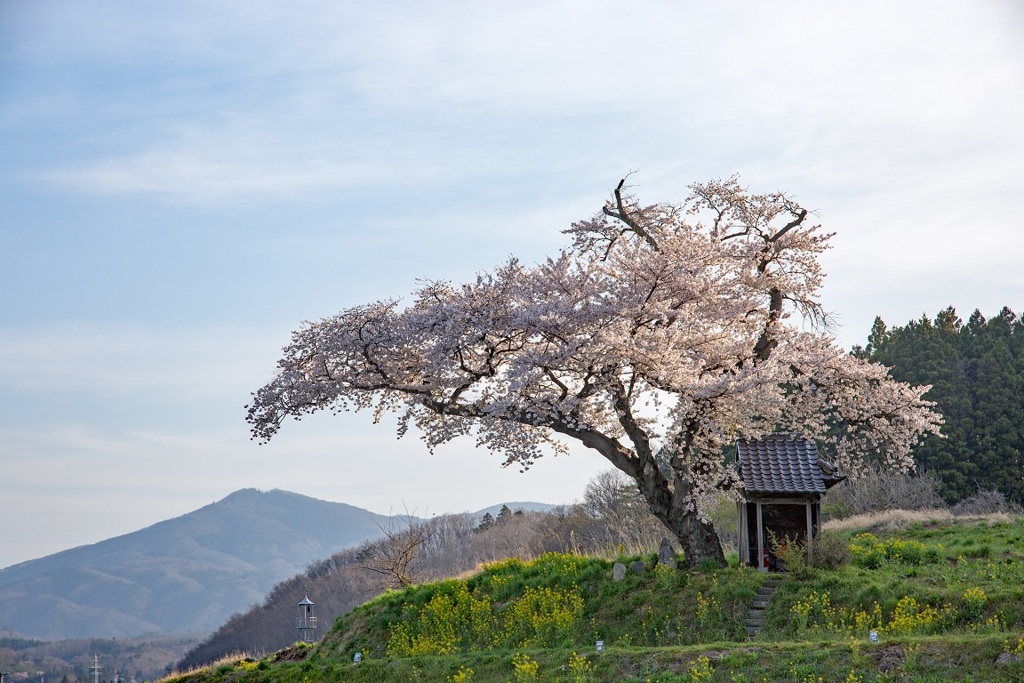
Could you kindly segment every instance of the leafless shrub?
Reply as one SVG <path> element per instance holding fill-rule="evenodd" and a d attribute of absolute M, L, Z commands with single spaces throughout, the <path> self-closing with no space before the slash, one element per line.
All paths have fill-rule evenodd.
<path fill-rule="evenodd" d="M 725 493 L 719 493 L 708 513 L 712 524 L 726 554 L 737 551 L 738 541 L 738 514 L 735 500 Z"/>
<path fill-rule="evenodd" d="M 416 573 L 420 580 L 430 580 L 446 576 L 452 566 L 461 567 L 473 561 L 472 552 L 469 545 L 475 524 L 475 517 L 469 513 L 444 515 L 433 517 L 423 523 L 429 528 L 425 540 L 420 547 L 416 561 Z"/>
<path fill-rule="evenodd" d="M 811 567 L 809 560 L 806 544 L 799 539 L 790 537 L 779 537 L 769 529 L 767 540 L 772 553 L 779 560 L 786 571 L 798 577 L 806 577 Z"/>
<path fill-rule="evenodd" d="M 812 541 L 810 562 L 812 566 L 831 570 L 850 562 L 852 557 L 848 541 L 844 535 L 831 531 L 822 531 Z"/>
<path fill-rule="evenodd" d="M 799 577 L 805 577 L 814 569 L 834 569 L 851 561 L 852 557 L 847 539 L 841 534 L 831 531 L 825 531 L 814 537 L 809 545 L 801 540 L 787 537 L 780 539 L 770 531 L 768 541 L 773 554 L 782 561 L 787 571 Z"/>
<path fill-rule="evenodd" d="M 557 549 L 564 552 L 566 547 L 565 543 L 555 543 L 553 547 L 545 541 L 546 531 L 549 525 L 545 524 L 548 513 L 539 513 L 525 512 L 521 514 L 513 514 L 486 529 L 474 533 L 468 541 L 468 549 L 471 563 L 493 562 L 510 557 L 518 557 L 522 559 L 531 559 L 544 552 Z"/>
<path fill-rule="evenodd" d="M 847 480 L 830 490 L 823 500 L 822 509 L 827 516 L 834 519 L 888 510 L 928 510 L 944 508 L 945 504 L 938 492 L 939 479 L 929 473 L 905 474 L 874 466 L 858 476 Z"/>
<path fill-rule="evenodd" d="M 1022 510 L 1019 506 L 1007 500 L 1004 494 L 996 490 L 979 491 L 955 504 L 951 509 L 952 514 L 959 517 L 964 516 L 974 516 L 1003 513 L 1010 514 L 1021 514 Z"/>
<path fill-rule="evenodd" d="M 385 526 L 377 526 L 385 537 L 372 545 L 370 553 L 363 563 L 363 568 L 382 576 L 384 587 L 393 589 L 404 588 L 416 582 L 415 566 L 421 547 L 426 543 L 433 530 L 428 522 L 418 521 L 407 515 L 405 524 L 399 525 L 394 522 L 394 518 Z"/>
<path fill-rule="evenodd" d="M 640 494 L 633 480 L 617 470 L 611 469 L 600 473 L 588 482 L 582 502 L 578 507 L 591 518 L 591 533 L 586 537 L 578 540 L 588 547 L 587 552 L 598 553 L 600 547 L 614 554 L 619 553 L 639 554 L 658 547 L 661 538 L 666 535 L 666 528 L 650 511 L 648 504 Z"/>

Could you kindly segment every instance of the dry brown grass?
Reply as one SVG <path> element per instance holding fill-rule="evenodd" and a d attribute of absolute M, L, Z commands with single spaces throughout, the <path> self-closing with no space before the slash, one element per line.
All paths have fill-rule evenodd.
<path fill-rule="evenodd" d="M 857 515 L 839 520 L 831 520 L 824 523 L 823 528 L 830 530 L 843 531 L 858 529 L 866 529 L 874 531 L 889 532 L 903 530 L 916 523 L 922 523 L 946 521 L 955 519 L 964 520 L 984 520 L 991 524 L 999 522 L 1008 522 L 1014 519 L 1014 515 L 1006 513 L 992 513 L 983 515 L 955 517 L 948 509 L 910 510 L 889 510 Z"/>
<path fill-rule="evenodd" d="M 252 657 L 249 653 L 241 652 L 235 652 L 226 655 L 210 663 L 203 665 L 189 668 L 183 671 L 175 670 L 154 682 L 157 683 L 164 683 L 194 674 L 198 672 L 210 669 L 211 670 L 226 664 L 234 666 L 240 661 Z"/>

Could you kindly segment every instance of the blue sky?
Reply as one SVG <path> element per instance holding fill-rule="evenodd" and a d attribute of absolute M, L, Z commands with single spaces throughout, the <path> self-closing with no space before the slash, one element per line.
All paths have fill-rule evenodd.
<path fill-rule="evenodd" d="M 825 307 L 835 313 L 842 345 L 863 343 L 875 314 L 894 325 L 953 304 L 965 318 L 975 307 L 992 316 L 1003 304 L 1024 313 L 1024 10 L 1013 0 L 874 2 L 419 2 L 136 2 L 0 2 L 0 471 L 0 567 L 129 531 L 194 509 L 246 486 L 284 489 L 373 509 L 431 514 L 480 508 L 504 500 L 571 501 L 603 463 L 587 451 L 541 461 L 528 475 L 499 468 L 499 458 L 458 443 L 430 456 L 412 435 L 401 441 L 365 416 L 320 417 L 289 426 L 267 447 L 250 443 L 243 417 L 249 394 L 269 378 L 291 328 L 354 304 L 411 293 L 420 277 L 463 281 L 515 254 L 529 263 L 557 251 L 568 223 L 595 213 L 623 174 L 633 171 L 638 194 L 646 201 L 682 201 L 687 183 L 736 174 L 755 191 L 787 190 L 837 233 L 826 265 Z"/>

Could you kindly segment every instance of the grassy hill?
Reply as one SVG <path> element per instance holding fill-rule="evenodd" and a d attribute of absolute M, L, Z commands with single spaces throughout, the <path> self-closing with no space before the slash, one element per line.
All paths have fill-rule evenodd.
<path fill-rule="evenodd" d="M 390 537 L 352 548 L 310 565 L 304 573 L 277 584 L 262 603 L 228 620 L 213 634 L 189 651 L 177 664 L 181 670 L 202 666 L 235 652 L 267 653 L 277 651 L 293 643 L 298 635 L 295 624 L 297 606 L 306 596 L 315 602 L 321 633 L 351 610 L 401 582 L 390 571 L 388 558 L 407 557 L 408 542 L 416 546 L 415 557 L 401 570 L 407 579 L 410 575 L 417 584 L 468 575 L 485 563 L 512 557 L 531 559 L 547 552 L 571 552 L 582 555 L 597 554 L 607 548 L 630 548 L 629 553 L 657 546 L 665 529 L 654 517 L 637 506 L 632 517 L 622 514 L 621 506 L 614 516 L 599 514 L 581 504 L 557 508 L 547 512 L 514 509 L 510 514 L 495 514 L 489 525 L 481 524 L 481 513 L 438 515 L 390 530 Z"/>
<path fill-rule="evenodd" d="M 896 530 L 853 528 L 838 532 L 825 556 L 849 559 L 833 568 L 793 566 L 767 608 L 765 627 L 755 640 L 746 640 L 743 626 L 749 604 L 766 575 L 740 568 L 689 572 L 657 566 L 653 557 L 618 558 L 627 563 L 642 562 L 620 582 L 613 581 L 611 560 L 550 554 L 531 562 L 509 560 L 488 565 L 465 579 L 443 581 L 387 593 L 350 612 L 313 648 L 296 647 L 260 661 L 232 660 L 179 678 L 194 683 L 229 681 L 451 681 L 455 682 L 654 681 L 795 681 L 810 683 L 833 681 L 1024 681 L 1024 520 L 999 518 L 979 520 L 926 519 Z M 604 641 L 604 652 L 596 651 L 596 640 Z"/>

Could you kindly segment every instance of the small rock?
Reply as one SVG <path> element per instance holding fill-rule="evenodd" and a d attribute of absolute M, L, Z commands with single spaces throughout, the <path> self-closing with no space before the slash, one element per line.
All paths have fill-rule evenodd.
<path fill-rule="evenodd" d="M 1020 656 L 1007 652 L 1003 652 L 998 655 L 995 661 L 996 664 L 1002 665 L 1014 663 L 1020 661 Z"/>
<path fill-rule="evenodd" d="M 622 581 L 625 577 L 626 567 L 623 563 L 617 562 L 613 566 L 613 579 L 616 583 Z"/>
<path fill-rule="evenodd" d="M 677 569 L 677 561 L 675 552 L 667 537 L 662 537 L 658 555 L 658 563 L 673 569 Z"/>
<path fill-rule="evenodd" d="M 629 568 L 631 572 L 638 574 L 644 574 L 647 570 L 646 564 L 642 560 L 638 560 L 630 563 Z"/>

